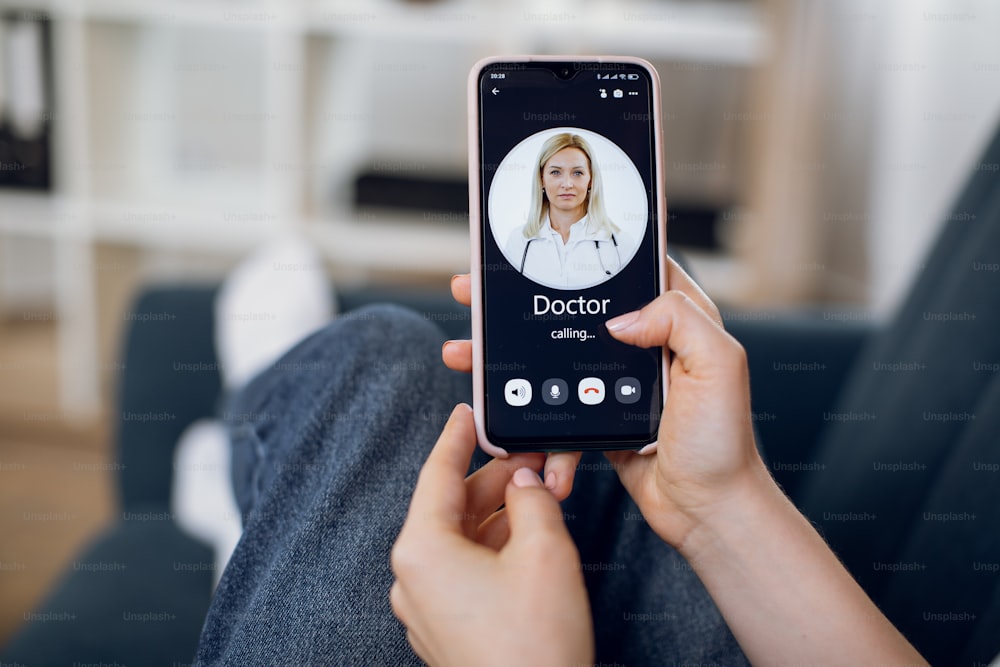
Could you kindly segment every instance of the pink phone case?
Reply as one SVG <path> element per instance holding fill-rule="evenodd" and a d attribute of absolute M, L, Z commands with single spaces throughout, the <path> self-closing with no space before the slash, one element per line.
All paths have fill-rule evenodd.
<path fill-rule="evenodd" d="M 482 282 L 482 237 L 480 185 L 479 119 L 478 88 L 479 75 L 485 66 L 498 62 L 578 62 L 591 64 L 624 63 L 640 66 L 649 72 L 653 89 L 653 99 L 657 101 L 653 109 L 653 122 L 654 134 L 657 138 L 654 151 L 655 171 L 660 181 L 660 192 L 657 201 L 659 272 L 660 293 L 667 291 L 666 203 L 662 185 L 663 164 L 662 159 L 662 125 L 659 105 L 660 95 L 660 83 L 658 75 L 652 64 L 641 58 L 622 56 L 541 56 L 522 55 L 518 56 L 494 56 L 481 59 L 471 69 L 468 81 L 469 212 L 471 251 L 473 378 L 473 410 L 478 442 L 483 451 L 497 458 L 506 458 L 509 452 L 487 440 L 485 428 L 485 414 Z M 669 379 L 669 352 L 664 350 L 661 373 L 662 401 L 666 401 Z M 657 442 L 653 441 L 639 450 L 639 454 L 650 454 L 656 451 Z"/>

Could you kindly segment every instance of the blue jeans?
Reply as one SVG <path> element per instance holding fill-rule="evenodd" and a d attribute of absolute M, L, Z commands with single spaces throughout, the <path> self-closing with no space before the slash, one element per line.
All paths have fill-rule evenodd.
<path fill-rule="evenodd" d="M 399 308 L 381 305 L 342 315 L 327 327 L 306 339 L 234 397 L 226 413 L 233 446 L 235 491 L 244 519 L 244 532 L 217 589 L 201 636 L 197 664 L 266 665 L 393 665 L 421 663 L 406 643 L 405 630 L 390 611 L 388 593 L 392 580 L 388 555 L 405 517 L 418 472 L 456 402 L 470 400 L 469 377 L 447 370 L 440 361 L 441 331 L 420 316 Z M 584 455 L 571 497 L 563 503 L 568 526 L 579 548 L 593 610 L 598 664 L 747 664 L 744 657 L 705 589 L 681 556 L 652 533 L 602 455 Z M 484 638 L 484 660 L 493 657 L 488 638 Z M 487 457 L 478 451 L 471 466 L 483 465 Z"/>

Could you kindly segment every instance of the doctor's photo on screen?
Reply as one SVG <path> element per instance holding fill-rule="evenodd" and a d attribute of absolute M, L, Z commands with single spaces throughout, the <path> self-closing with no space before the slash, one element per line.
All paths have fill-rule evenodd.
<path fill-rule="evenodd" d="M 489 194 L 490 223 L 496 242 L 516 271 L 535 282 L 557 289 L 579 289 L 601 284 L 619 273 L 633 257 L 644 235 L 648 216 L 648 201 L 641 177 L 631 160 L 617 145 L 598 134 L 573 128 L 558 128 L 533 135 L 511 150 L 500 165 Z"/>

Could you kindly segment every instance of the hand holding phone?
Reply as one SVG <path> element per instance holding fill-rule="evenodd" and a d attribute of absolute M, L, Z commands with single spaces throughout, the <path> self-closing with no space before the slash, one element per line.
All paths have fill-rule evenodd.
<path fill-rule="evenodd" d="M 613 451 L 606 454 L 654 532 L 688 558 L 752 662 L 814 662 L 843 649 L 845 638 L 865 638 L 851 643 L 851 661 L 926 664 L 876 608 L 770 476 L 754 445 L 746 357 L 741 345 L 725 332 L 718 309 L 677 264 L 667 259 L 671 290 L 638 311 L 629 312 L 607 323 L 614 338 L 639 347 L 661 346 L 674 352 L 671 362 L 672 386 L 659 433 L 659 445 L 655 456 L 641 456 L 631 451 Z M 445 363 L 456 369 L 472 366 L 470 341 L 454 341 L 444 349 Z M 470 281 L 464 276 L 453 280 L 453 293 L 460 302 L 470 302 Z M 494 599 L 520 602 L 528 610 L 534 605 L 508 587 Z M 826 617 L 812 613 L 818 603 L 845 622 L 831 625 Z M 425 588 L 424 597 L 436 603 L 440 598 L 440 585 Z M 447 577 L 466 570 L 452 561 Z M 580 639 L 566 639 L 565 648 L 580 647 Z M 516 610 L 504 617 L 525 618 Z M 503 655 L 507 647 L 498 643 L 498 655 Z M 441 543 L 424 539 L 421 544 Z M 478 604 L 479 594 L 469 598 Z"/>
<path fill-rule="evenodd" d="M 653 448 L 668 381 L 661 349 L 643 350 L 617 342 L 604 327 L 604 321 L 647 304 L 666 289 L 665 207 L 662 192 L 658 78 L 650 63 L 634 58 L 520 57 L 488 59 L 477 64 L 470 75 L 470 214 L 472 272 L 474 408 L 480 445 L 495 456 L 517 451 Z"/>
<path fill-rule="evenodd" d="M 487 649 L 492 660 L 505 664 L 593 664 L 593 627 L 580 559 L 555 498 L 542 488 L 536 472 L 541 462 L 539 454 L 522 454 L 491 462 L 465 478 L 476 440 L 470 408 L 461 404 L 455 410 L 423 468 L 411 501 L 410 511 L 392 552 L 392 570 L 397 579 L 389 593 L 394 614 L 407 626 L 407 637 L 417 654 L 430 664 L 480 664 Z"/>

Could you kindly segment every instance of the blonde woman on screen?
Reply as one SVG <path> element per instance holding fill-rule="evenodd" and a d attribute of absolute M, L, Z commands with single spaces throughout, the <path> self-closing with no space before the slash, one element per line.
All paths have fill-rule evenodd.
<path fill-rule="evenodd" d="M 506 255 L 520 273 L 530 279 L 548 286 L 565 289 L 589 287 L 603 282 L 618 273 L 633 253 L 635 242 L 607 216 L 604 205 L 600 171 L 590 146 L 582 136 L 566 132 L 552 136 L 543 145 L 538 157 L 538 172 L 532 182 L 531 205 L 527 222 L 512 233 L 506 245 Z"/>

